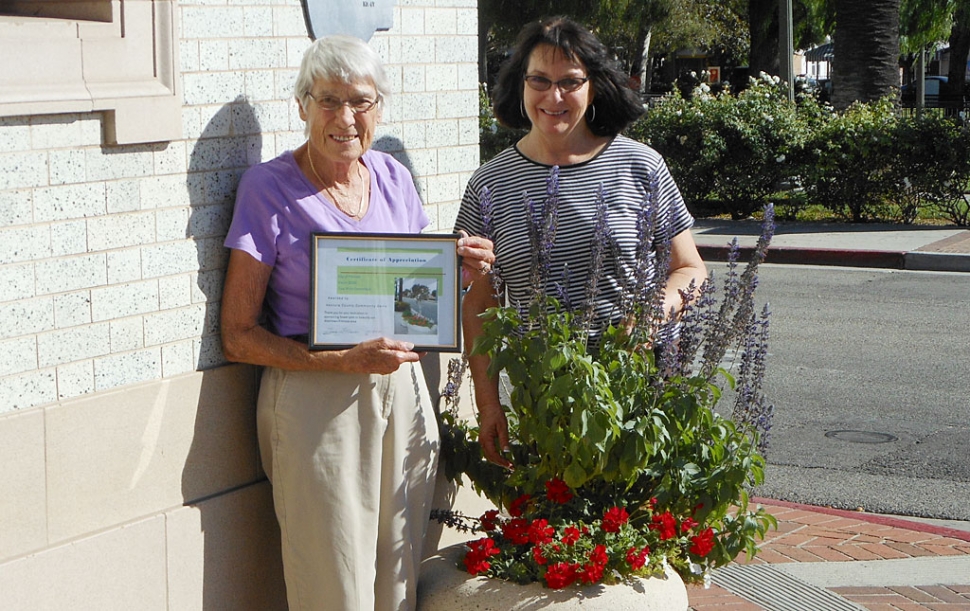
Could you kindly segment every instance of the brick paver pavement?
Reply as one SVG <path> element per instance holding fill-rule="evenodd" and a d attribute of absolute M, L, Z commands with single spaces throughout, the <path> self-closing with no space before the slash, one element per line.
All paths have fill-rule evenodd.
<path fill-rule="evenodd" d="M 761 504 L 778 519 L 778 528 L 768 533 L 758 556 L 750 564 L 778 564 L 782 563 L 898 559 L 932 556 L 970 555 L 970 533 L 868 514 L 842 511 L 760 499 Z M 970 611 L 970 585 L 941 586 L 834 587 L 829 590 L 870 611 Z M 758 611 L 764 608 L 715 584 L 708 589 L 698 586 L 688 587 L 690 609 L 694 611 Z"/>

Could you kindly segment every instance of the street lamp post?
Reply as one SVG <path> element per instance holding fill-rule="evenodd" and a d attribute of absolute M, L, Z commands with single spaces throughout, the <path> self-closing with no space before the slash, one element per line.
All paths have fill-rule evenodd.
<path fill-rule="evenodd" d="M 782 80 L 786 82 L 789 101 L 794 101 L 794 74 L 793 57 L 794 53 L 793 34 L 792 0 L 779 0 L 779 63 Z"/>

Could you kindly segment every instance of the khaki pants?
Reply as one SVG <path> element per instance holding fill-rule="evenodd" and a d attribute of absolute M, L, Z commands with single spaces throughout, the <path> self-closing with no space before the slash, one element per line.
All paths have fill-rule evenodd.
<path fill-rule="evenodd" d="M 437 424 L 419 364 L 405 364 L 392 375 L 358 375 L 327 372 L 297 372 L 268 368 L 263 373 L 257 409 L 259 444 L 264 468 L 272 484 L 276 514 L 281 528 L 283 563 L 289 608 L 293 611 L 405 611 L 413 608 L 423 542 L 433 498 L 438 452 Z"/>

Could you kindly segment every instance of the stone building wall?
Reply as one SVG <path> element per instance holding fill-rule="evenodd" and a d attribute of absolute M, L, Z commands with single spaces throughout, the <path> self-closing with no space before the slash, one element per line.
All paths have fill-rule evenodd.
<path fill-rule="evenodd" d="M 235 187 L 244 169 L 303 143 L 302 125 L 292 94 L 293 81 L 308 38 L 300 0 L 104 0 L 119 15 L 154 9 L 152 53 L 125 45 L 124 29 L 80 21 L 73 30 L 60 21 L 0 16 L 0 38 L 25 54 L 0 53 L 0 466 L 0 608 L 13 610 L 72 609 L 259 609 L 284 609 L 276 528 L 268 486 L 258 464 L 254 419 L 255 369 L 225 362 L 217 332 L 226 255 L 222 240 L 231 217 Z M 393 27 L 369 40 L 385 61 L 394 88 L 374 145 L 395 155 L 411 169 L 435 230 L 450 230 L 464 185 L 478 164 L 477 17 L 476 0 L 400 0 L 393 6 Z M 132 66 L 118 73 L 128 83 L 88 84 L 80 97 L 58 90 L 58 83 L 85 78 L 92 61 L 105 62 L 100 73 L 111 79 L 113 61 Z M 86 67 L 60 65 L 85 31 L 110 39 L 112 53 L 94 53 L 98 45 L 84 39 Z M 175 75 L 165 81 L 159 58 L 167 53 Z M 145 58 L 155 57 L 155 72 L 144 73 Z M 39 58 L 31 47 L 50 50 Z"/>

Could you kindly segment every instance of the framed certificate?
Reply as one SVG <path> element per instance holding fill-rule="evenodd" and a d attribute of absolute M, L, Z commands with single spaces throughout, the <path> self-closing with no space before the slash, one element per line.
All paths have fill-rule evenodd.
<path fill-rule="evenodd" d="M 460 352 L 461 348 L 460 333 L 460 259 L 456 252 L 459 235 L 334 233 L 313 233 L 311 248 L 311 307 L 309 345 L 310 350 L 344 349 L 366 340 L 382 337 L 413 343 L 416 351 Z"/>

